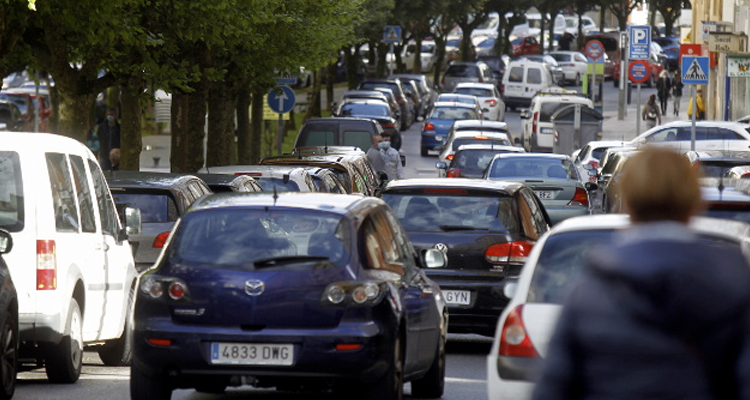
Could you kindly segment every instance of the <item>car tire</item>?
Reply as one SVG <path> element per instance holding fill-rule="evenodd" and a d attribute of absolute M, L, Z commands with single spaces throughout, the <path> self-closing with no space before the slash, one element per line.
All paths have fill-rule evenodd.
<path fill-rule="evenodd" d="M 580 87 L 581 85 L 581 76 L 578 72 L 575 77 L 574 84 L 576 87 Z"/>
<path fill-rule="evenodd" d="M 130 389 L 130 396 L 131 400 L 140 400 L 144 399 L 155 400 L 170 400 L 172 393 L 172 389 L 164 377 L 156 376 L 150 376 L 141 371 L 135 366 L 131 364 Z"/>
<path fill-rule="evenodd" d="M 65 334 L 59 344 L 48 344 L 46 347 L 46 363 L 45 367 L 47 376 L 50 382 L 55 383 L 73 383 L 77 381 L 80 376 L 82 367 L 83 349 L 82 326 L 83 322 L 82 315 L 78 302 L 71 298 L 65 330 Z"/>
<path fill-rule="evenodd" d="M 0 391 L 0 399 L 4 400 L 13 398 L 17 382 L 18 358 L 18 352 L 19 342 L 17 316 L 9 309 L 0 336 L 0 343 L 2 343 L 2 357 L 0 357 L 0 376 L 2 387 Z"/>
<path fill-rule="evenodd" d="M 423 157 L 427 157 L 428 155 L 428 149 L 423 147 L 422 147 L 420 151 L 421 156 Z"/>
<path fill-rule="evenodd" d="M 125 366 L 130 365 L 132 353 L 132 335 L 131 316 L 133 302 L 135 294 L 134 289 L 130 289 L 127 312 L 122 334 L 119 338 L 108 341 L 97 349 L 101 361 L 107 366 Z"/>
<path fill-rule="evenodd" d="M 444 392 L 445 370 L 445 359 L 446 361 L 445 349 L 446 335 L 442 327 L 438 340 L 438 344 L 435 357 L 432 364 L 427 372 L 422 378 L 412 381 L 411 385 L 412 389 L 412 396 L 419 398 L 440 398 Z M 448 325 L 444 323 L 443 326 Z"/>
<path fill-rule="evenodd" d="M 404 384 L 403 377 L 403 348 L 401 344 L 401 335 L 397 334 L 393 341 L 390 358 L 387 362 L 388 367 L 383 376 L 376 381 L 366 387 L 363 393 L 366 400 L 403 400 L 403 388 Z"/>

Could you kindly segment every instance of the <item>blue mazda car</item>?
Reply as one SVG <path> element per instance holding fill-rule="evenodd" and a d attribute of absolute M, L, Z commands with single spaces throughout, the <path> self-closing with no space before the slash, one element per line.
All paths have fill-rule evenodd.
<path fill-rule="evenodd" d="M 445 363 L 445 339 L 448 315 L 441 290 L 421 269 L 445 266 L 445 254 L 432 249 L 416 253 L 393 211 L 381 200 L 373 197 L 311 193 L 219 193 L 199 199 L 176 225 L 157 263 L 140 278 L 134 313 L 133 356 L 130 385 L 132 399 L 169 399 L 174 388 L 193 388 L 200 392 L 221 393 L 229 386 L 250 385 L 288 390 L 356 391 L 356 398 L 401 399 L 405 381 L 411 381 L 413 397 L 436 398 L 443 394 Z"/>
<path fill-rule="evenodd" d="M 421 156 L 427 156 L 430 150 L 442 150 L 443 142 L 455 120 L 476 119 L 481 119 L 478 109 L 475 105 L 466 103 L 452 102 L 436 102 L 432 111 L 424 123 L 421 133 L 421 137 L 420 150 Z"/>

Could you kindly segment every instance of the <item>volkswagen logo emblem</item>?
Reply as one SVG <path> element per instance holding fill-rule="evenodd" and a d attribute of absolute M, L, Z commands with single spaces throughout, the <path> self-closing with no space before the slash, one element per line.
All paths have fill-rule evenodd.
<path fill-rule="evenodd" d="M 434 248 L 437 250 L 441 252 L 446 253 L 448 249 L 447 245 L 443 243 L 439 243 L 434 246 Z"/>
<path fill-rule="evenodd" d="M 259 296 L 264 292 L 265 288 L 265 283 L 260 280 L 249 280 L 245 282 L 245 291 L 248 295 L 253 296 Z"/>

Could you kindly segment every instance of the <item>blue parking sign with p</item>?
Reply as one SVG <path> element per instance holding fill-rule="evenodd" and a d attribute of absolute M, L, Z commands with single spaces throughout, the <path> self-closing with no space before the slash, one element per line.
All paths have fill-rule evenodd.
<path fill-rule="evenodd" d="M 629 51 L 628 58 L 631 60 L 645 60 L 649 59 L 651 42 L 651 26 L 629 26 L 629 33 L 630 38 L 629 43 Z"/>

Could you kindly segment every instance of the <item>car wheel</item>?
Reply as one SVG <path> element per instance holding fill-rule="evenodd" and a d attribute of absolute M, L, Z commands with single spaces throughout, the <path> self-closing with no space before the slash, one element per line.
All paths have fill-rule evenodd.
<path fill-rule="evenodd" d="M 438 345 L 436 349 L 436 354 L 432 364 L 426 375 L 419 379 L 412 381 L 412 396 L 419 398 L 440 398 L 444 392 L 445 368 L 445 335 L 444 329 L 441 329 L 440 336 L 438 340 Z"/>
<path fill-rule="evenodd" d="M 401 344 L 401 338 L 399 333 L 394 339 L 391 358 L 387 363 L 388 367 L 384 375 L 364 390 L 365 399 L 380 400 L 402 400 L 403 396 L 403 350 Z"/>
<path fill-rule="evenodd" d="M 427 157 L 428 155 L 428 149 L 423 147 L 422 146 L 420 153 L 422 157 Z"/>
<path fill-rule="evenodd" d="M 580 87 L 581 85 L 581 76 L 578 72 L 575 77 L 575 85 L 576 87 Z"/>
<path fill-rule="evenodd" d="M 70 304 L 69 311 L 66 323 L 65 334 L 59 344 L 46 346 L 46 373 L 49 380 L 54 383 L 73 383 L 77 381 L 80 376 L 82 365 L 83 346 L 82 331 L 82 315 L 78 303 L 75 299 L 71 299 Z"/>
<path fill-rule="evenodd" d="M 135 366 L 131 366 L 130 387 L 130 399 L 135 400 L 149 399 L 152 400 L 168 400 L 171 398 L 172 390 L 164 377 L 154 376 L 150 376 L 142 372 Z"/>
<path fill-rule="evenodd" d="M 18 326 L 16 316 L 8 309 L 5 322 L 3 326 L 0 338 L 2 345 L 2 355 L 0 359 L 0 379 L 2 379 L 2 390 L 0 393 L 0 399 L 8 399 L 12 398 L 16 387 L 17 377 L 18 355 L 19 338 L 18 335 Z"/>
<path fill-rule="evenodd" d="M 128 309 L 122 334 L 119 338 L 107 341 L 104 345 L 98 347 L 98 353 L 101 360 L 106 366 L 126 366 L 130 364 L 132 352 L 132 338 L 131 315 L 132 306 L 135 293 L 134 289 L 131 288 L 128 301 Z"/>

